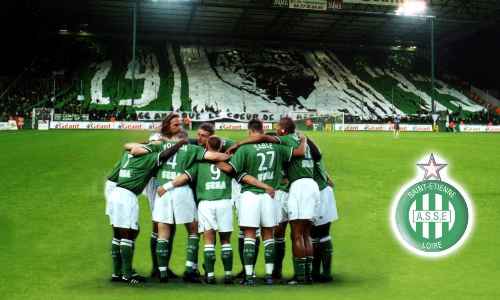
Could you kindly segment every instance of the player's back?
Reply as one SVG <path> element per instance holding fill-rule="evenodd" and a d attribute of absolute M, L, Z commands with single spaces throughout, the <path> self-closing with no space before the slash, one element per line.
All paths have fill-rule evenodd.
<path fill-rule="evenodd" d="M 150 153 L 140 156 L 134 156 L 126 152 L 124 152 L 120 161 L 120 168 L 118 176 L 117 186 L 130 190 L 136 194 L 140 194 L 150 179 L 154 174 L 157 163 L 158 153 Z"/>
<path fill-rule="evenodd" d="M 260 181 L 265 183 L 277 189 L 283 175 L 282 169 L 284 162 L 290 161 L 292 154 L 293 148 L 277 144 L 267 143 L 261 143 L 259 144 L 248 144 L 240 147 L 231 159 L 231 164 L 237 173 L 241 176 L 245 174 L 252 175 Z M 251 191 L 257 193 L 264 193 L 264 190 L 249 185 L 243 184 L 242 188 L 242 192 L 247 191 Z"/>
<path fill-rule="evenodd" d="M 206 162 L 200 162 L 193 165 L 190 169 L 186 170 L 186 173 L 190 176 L 192 180 L 196 181 L 196 190 L 198 201 L 209 200 L 209 201 L 216 200 L 224 200 L 231 199 L 232 191 L 232 177 L 223 172 L 212 163 Z"/>

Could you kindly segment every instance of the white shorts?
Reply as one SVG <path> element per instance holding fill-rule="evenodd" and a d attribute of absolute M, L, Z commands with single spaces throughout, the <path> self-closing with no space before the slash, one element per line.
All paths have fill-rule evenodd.
<path fill-rule="evenodd" d="M 232 182 L 232 202 L 237 212 L 239 208 L 239 200 L 241 197 L 241 186 L 237 181 L 233 179 Z"/>
<path fill-rule="evenodd" d="M 110 216 L 110 203 L 109 205 L 111 193 L 114 189 L 115 188 L 117 183 L 109 180 L 108 179 L 105 183 L 104 189 L 105 203 L 105 215 Z"/>
<path fill-rule="evenodd" d="M 264 227 L 273 227 L 277 225 L 276 208 L 275 200 L 270 197 L 267 193 L 257 194 L 249 191 L 242 193 L 239 203 L 240 207 L 238 213 L 239 225 L 242 227 L 251 227 L 255 228 Z"/>
<path fill-rule="evenodd" d="M 135 229 L 136 231 L 139 227 L 138 221 L 139 219 L 139 206 L 137 196 L 132 192 L 126 189 L 119 187 L 115 187 L 111 193 L 110 198 L 110 221 L 113 226 L 114 227 L 130 229 Z"/>
<path fill-rule="evenodd" d="M 316 214 L 320 199 L 320 195 L 318 186 L 316 182 L 311 178 L 302 178 L 293 182 L 290 186 L 288 201 L 288 220 L 313 220 Z"/>
<path fill-rule="evenodd" d="M 233 228 L 232 223 L 232 218 L 233 214 L 232 209 L 232 200 L 226 199 L 227 200 L 200 201 L 198 208 L 198 216 L 199 224 L 198 228 L 200 233 L 209 230 L 216 230 L 220 232 L 232 232 Z"/>
<path fill-rule="evenodd" d="M 161 197 L 157 195 L 154 204 L 152 219 L 156 222 L 170 224 L 183 224 L 190 223 L 197 220 L 197 211 L 193 193 L 191 189 L 187 184 L 173 189 L 167 192 Z"/>
<path fill-rule="evenodd" d="M 314 221 L 314 225 L 317 226 L 323 225 L 334 221 L 338 219 L 338 214 L 337 210 L 335 197 L 333 189 L 329 185 L 327 187 L 320 191 L 320 201 L 316 215 Z"/>
<path fill-rule="evenodd" d="M 277 220 L 278 223 L 282 223 L 288 221 L 288 193 L 284 191 L 280 190 L 276 190 L 274 199 L 275 201 L 276 214 Z"/>
<path fill-rule="evenodd" d="M 149 204 L 149 206 L 151 213 L 153 212 L 155 199 L 156 199 L 158 184 L 156 180 L 156 178 L 152 177 L 154 178 L 151 178 L 147 185 L 144 189 L 142 193 L 144 195 L 147 197 Z"/>

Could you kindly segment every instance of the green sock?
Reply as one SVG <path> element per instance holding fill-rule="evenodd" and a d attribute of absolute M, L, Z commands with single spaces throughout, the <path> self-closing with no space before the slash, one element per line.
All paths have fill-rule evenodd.
<path fill-rule="evenodd" d="M 166 263 L 167 269 L 169 266 L 169 265 L 173 250 L 173 244 L 174 240 L 175 230 L 171 232 L 171 235 L 169 239 L 168 240 L 168 250 L 167 254 Z"/>
<path fill-rule="evenodd" d="M 214 268 L 216 259 L 215 252 L 215 246 L 212 244 L 206 244 L 204 248 L 204 266 L 207 277 L 214 277 Z"/>
<path fill-rule="evenodd" d="M 259 253 L 260 245 L 260 236 L 257 236 L 256 240 L 255 241 L 255 254 L 253 264 L 255 269 L 255 265 L 256 265 Z"/>
<path fill-rule="evenodd" d="M 322 247 L 321 255 L 321 259 L 323 267 L 323 273 L 321 273 L 325 276 L 331 276 L 332 254 L 333 256 L 333 244 L 330 236 L 326 237 L 321 239 L 321 249 Z"/>
<path fill-rule="evenodd" d="M 198 256 L 199 242 L 199 237 L 196 235 L 189 235 L 188 238 L 187 247 L 186 268 L 186 272 L 195 272 L 197 269 Z"/>
<path fill-rule="evenodd" d="M 305 277 L 307 281 L 312 281 L 312 276 L 313 260 L 313 256 L 307 256 L 306 258 L 305 273 Z"/>
<path fill-rule="evenodd" d="M 277 274 L 281 274 L 282 273 L 282 269 L 283 261 L 285 254 L 285 239 L 283 238 L 278 238 L 276 239 L 275 240 L 275 253 L 274 268 L 273 272 Z"/>
<path fill-rule="evenodd" d="M 238 251 L 241 264 L 244 269 L 245 262 L 244 264 L 244 257 L 243 253 L 244 245 L 244 238 L 243 231 L 240 230 L 239 234 L 238 243 Z"/>
<path fill-rule="evenodd" d="M 157 246 L 157 240 L 158 236 L 157 233 L 152 232 L 150 239 L 150 252 L 152 260 L 152 270 L 158 270 L 158 265 Z"/>
<path fill-rule="evenodd" d="M 113 275 L 116 276 L 121 276 L 122 272 L 122 260 L 120 250 L 120 240 L 116 238 L 112 238 L 111 249 L 111 254 L 113 265 Z"/>
<path fill-rule="evenodd" d="M 253 275 L 254 264 L 255 258 L 255 239 L 249 238 L 244 238 L 244 243 L 243 256 L 244 260 L 245 274 L 247 278 L 251 278 Z"/>
<path fill-rule="evenodd" d="M 271 275 L 273 271 L 275 256 L 275 243 L 274 239 L 269 239 L 262 242 L 264 243 L 265 267 L 265 274 L 267 275 Z"/>
<path fill-rule="evenodd" d="M 162 278 L 166 278 L 167 276 L 167 260 L 168 254 L 169 244 L 168 240 L 161 239 L 157 239 L 157 246 L 156 250 L 158 265 L 158 269 L 160 272 L 160 277 Z"/>
<path fill-rule="evenodd" d="M 131 278 L 132 272 L 133 250 L 133 243 L 135 243 L 131 240 L 125 239 L 121 239 L 120 244 L 120 248 L 122 263 L 122 275 L 127 278 Z"/>
<path fill-rule="evenodd" d="M 221 257 L 224 268 L 225 277 L 226 276 L 228 276 L 232 275 L 233 257 L 233 253 L 232 249 L 231 244 L 223 244 L 221 248 Z"/>
<path fill-rule="evenodd" d="M 318 239 L 313 239 L 312 241 L 313 249 L 313 253 L 312 272 L 312 276 L 314 277 L 318 277 L 320 273 L 321 265 L 321 244 Z"/>
<path fill-rule="evenodd" d="M 305 280 L 306 259 L 306 257 L 298 258 L 300 257 L 294 257 L 294 264 L 295 278 L 300 282 L 304 282 Z"/>

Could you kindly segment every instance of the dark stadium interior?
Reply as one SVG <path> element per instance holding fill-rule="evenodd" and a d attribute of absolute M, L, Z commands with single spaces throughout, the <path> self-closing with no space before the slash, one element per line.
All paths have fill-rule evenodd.
<path fill-rule="evenodd" d="M 4 108 L 14 98 L 34 98 L 23 105 L 10 110 L 8 114 L 19 113 L 35 105 L 41 95 L 54 97 L 51 84 L 43 81 L 44 76 L 57 82 L 58 91 L 69 89 L 79 77 L 78 71 L 82 63 L 98 58 L 105 53 L 122 53 L 120 59 L 125 65 L 132 51 L 133 7 L 137 6 L 137 45 L 160 45 L 166 42 L 188 45 L 243 47 L 247 49 L 334 49 L 343 60 L 353 61 L 357 52 L 372 57 L 397 55 L 412 57 L 425 74 L 430 73 L 430 18 L 396 16 L 393 7 L 343 3 L 342 9 L 325 11 L 294 10 L 280 7 L 269 0 L 224 0 L 166 1 L 139 0 L 33 1 L 6 1 L 1 12 L 4 36 L 0 88 L 1 92 L 10 87 L 2 100 Z M 474 85 L 498 97 L 500 82 L 497 70 L 500 66 L 498 55 L 500 48 L 500 1 L 431 0 L 427 14 L 434 16 L 436 74 L 453 73 L 453 82 L 464 87 Z M 269 67 L 257 66 L 245 72 L 252 74 L 256 89 L 264 89 L 270 100 L 279 93 L 288 105 L 301 105 L 299 97 L 307 98 L 311 91 L 310 84 L 314 84 L 314 75 L 278 74 L 284 71 Z M 69 111 L 79 110 L 77 101 L 68 101 Z M 257 77 L 267 73 L 277 73 L 268 81 Z M 64 70 L 64 75 L 53 75 L 59 70 Z M 18 76 L 27 80 L 15 81 Z M 79 91 L 72 91 L 75 98 Z"/>

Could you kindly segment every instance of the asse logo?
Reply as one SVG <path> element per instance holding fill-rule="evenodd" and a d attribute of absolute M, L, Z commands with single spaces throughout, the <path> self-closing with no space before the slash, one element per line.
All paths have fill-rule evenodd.
<path fill-rule="evenodd" d="M 391 224 L 396 236 L 405 248 L 418 255 L 428 257 L 435 257 L 444 256 L 456 250 L 465 242 L 471 231 L 473 220 L 473 212 L 471 203 L 465 191 L 457 184 L 447 177 L 443 169 L 448 165 L 441 160 L 439 164 L 432 153 L 424 162 L 417 164 L 423 179 L 412 182 L 400 190 L 393 204 L 391 214 Z M 443 171 L 443 176 L 439 173 Z"/>

